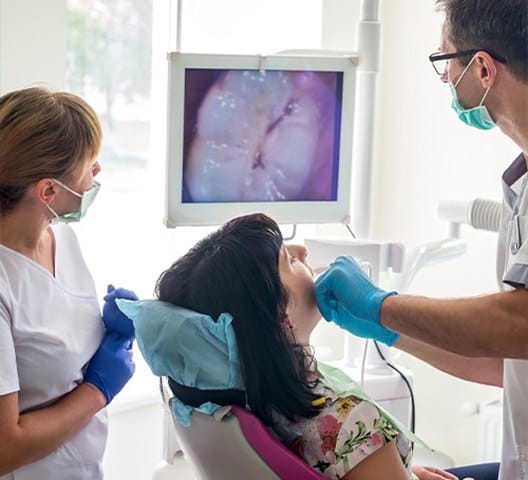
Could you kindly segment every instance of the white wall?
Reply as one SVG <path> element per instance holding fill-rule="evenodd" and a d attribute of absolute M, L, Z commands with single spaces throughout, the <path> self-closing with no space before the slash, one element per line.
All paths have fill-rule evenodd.
<path fill-rule="evenodd" d="M 66 54 L 66 13 L 65 0 L 0 0 L 0 94 L 36 83 L 42 83 L 56 89 L 64 87 Z"/>

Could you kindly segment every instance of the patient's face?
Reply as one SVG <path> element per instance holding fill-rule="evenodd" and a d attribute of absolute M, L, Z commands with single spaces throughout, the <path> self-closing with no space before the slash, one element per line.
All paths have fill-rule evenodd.
<path fill-rule="evenodd" d="M 294 327 L 295 340 L 299 343 L 308 344 L 310 334 L 320 320 L 321 316 L 317 306 L 315 296 L 314 273 L 307 263 L 307 251 L 305 247 L 301 245 L 283 245 L 280 252 L 279 261 L 279 271 L 282 283 L 289 293 L 288 316 Z"/>

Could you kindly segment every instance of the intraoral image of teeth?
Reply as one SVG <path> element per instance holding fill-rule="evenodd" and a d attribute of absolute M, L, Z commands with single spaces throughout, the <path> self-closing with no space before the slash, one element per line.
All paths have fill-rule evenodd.
<path fill-rule="evenodd" d="M 331 72 L 227 70 L 190 69 L 186 71 L 185 82 L 183 202 L 315 201 L 336 199 L 337 153 L 339 141 L 335 136 L 340 88 L 338 73 Z"/>

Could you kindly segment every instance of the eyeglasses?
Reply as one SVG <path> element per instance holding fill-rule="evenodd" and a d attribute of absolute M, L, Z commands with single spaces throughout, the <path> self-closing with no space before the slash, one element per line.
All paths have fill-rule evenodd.
<path fill-rule="evenodd" d="M 449 62 L 450 59 L 467 56 L 471 56 L 475 54 L 480 51 L 485 52 L 500 63 L 507 63 L 507 58 L 484 49 L 473 49 L 458 52 L 448 53 L 437 52 L 433 53 L 429 56 L 429 60 L 432 64 L 434 69 L 438 75 L 442 76 L 446 74 Z"/>

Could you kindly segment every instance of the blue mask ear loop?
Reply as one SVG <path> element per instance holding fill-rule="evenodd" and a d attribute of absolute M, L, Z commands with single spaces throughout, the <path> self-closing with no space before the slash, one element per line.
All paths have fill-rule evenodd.
<path fill-rule="evenodd" d="M 454 85 L 453 83 L 453 85 L 455 92 L 458 85 L 476 57 L 476 55 L 474 55 L 471 60 L 461 73 L 458 79 Z M 486 90 L 478 106 L 482 106 L 488 94 L 491 87 L 490 85 Z"/>

